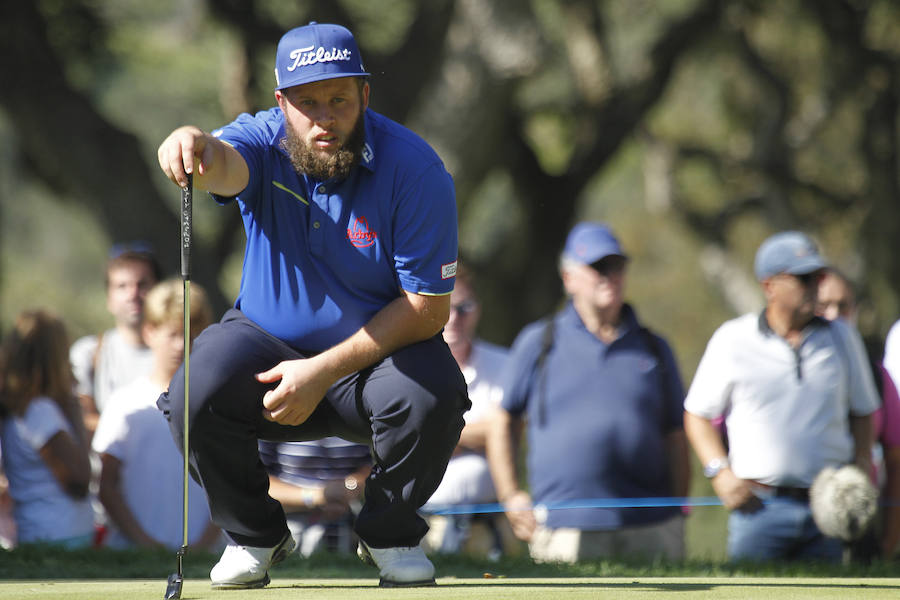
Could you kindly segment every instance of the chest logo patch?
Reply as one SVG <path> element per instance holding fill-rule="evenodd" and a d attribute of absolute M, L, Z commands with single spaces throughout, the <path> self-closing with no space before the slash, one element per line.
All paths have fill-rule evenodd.
<path fill-rule="evenodd" d="M 375 243 L 377 236 L 377 232 L 369 230 L 369 226 L 366 217 L 358 217 L 350 228 L 347 229 L 347 238 L 354 247 L 363 248 L 371 246 Z"/>

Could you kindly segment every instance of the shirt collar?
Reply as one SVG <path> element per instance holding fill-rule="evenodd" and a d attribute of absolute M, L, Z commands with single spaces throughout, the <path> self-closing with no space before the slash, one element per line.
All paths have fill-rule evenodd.
<path fill-rule="evenodd" d="M 630 304 L 624 303 L 621 310 L 621 319 L 618 327 L 619 337 L 620 338 L 639 327 L 636 313 Z M 563 312 L 563 315 L 565 319 L 575 323 L 579 327 L 587 331 L 584 323 L 574 307 L 573 301 L 569 299 Z"/>
<path fill-rule="evenodd" d="M 766 317 L 766 309 L 764 308 L 760 313 L 758 319 L 758 327 L 761 334 L 765 336 L 777 335 L 772 329 Z M 825 319 L 819 316 L 814 316 L 810 321 L 803 329 L 805 330 L 818 328 L 828 326 L 829 322 Z"/>
<path fill-rule="evenodd" d="M 365 120 L 365 139 L 362 151 L 362 155 L 360 161 L 360 165 L 371 171 L 375 170 L 376 153 L 374 143 L 375 136 L 373 122 L 374 118 L 372 109 L 366 109 L 363 117 Z"/>

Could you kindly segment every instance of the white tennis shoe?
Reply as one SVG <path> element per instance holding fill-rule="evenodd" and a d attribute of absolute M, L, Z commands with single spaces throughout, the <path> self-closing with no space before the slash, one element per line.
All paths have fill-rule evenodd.
<path fill-rule="evenodd" d="M 360 539 L 357 552 L 360 559 L 364 562 L 380 569 L 380 587 L 405 587 L 435 585 L 434 574 L 434 567 L 420 546 L 408 547 L 372 548 Z"/>
<path fill-rule="evenodd" d="M 213 567 L 210 573 L 212 587 L 218 589 L 243 589 L 262 588 L 270 582 L 268 570 L 271 566 L 284 560 L 293 550 L 296 544 L 289 532 L 275 547 L 255 547 L 245 546 L 229 543 L 217 564 Z"/>

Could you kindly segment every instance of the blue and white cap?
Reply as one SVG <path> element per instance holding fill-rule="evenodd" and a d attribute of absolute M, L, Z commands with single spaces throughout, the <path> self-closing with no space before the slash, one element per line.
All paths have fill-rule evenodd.
<path fill-rule="evenodd" d="M 351 32 L 346 28 L 339 25 L 311 22 L 307 25 L 293 29 L 284 34 L 279 42 L 276 53 L 275 78 L 276 82 L 275 91 L 299 85 L 327 79 L 355 76 L 369 76 L 364 68 L 357 44 Z"/>
<path fill-rule="evenodd" d="M 573 227 L 567 238 L 563 253 L 564 258 L 583 264 L 591 264 L 609 256 L 619 256 L 627 258 L 618 240 L 606 224 L 592 222 L 580 222 Z"/>
<path fill-rule="evenodd" d="M 762 281 L 777 274 L 784 273 L 795 275 L 804 275 L 825 268 L 827 264 L 820 254 L 814 241 L 804 233 L 797 231 L 785 231 L 773 235 L 765 240 L 758 249 L 755 259 L 754 268 L 758 280 Z"/>

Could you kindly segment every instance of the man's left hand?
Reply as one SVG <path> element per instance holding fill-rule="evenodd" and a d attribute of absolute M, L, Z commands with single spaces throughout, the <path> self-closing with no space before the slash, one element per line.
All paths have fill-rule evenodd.
<path fill-rule="evenodd" d="M 263 416 L 268 420 L 285 425 L 298 425 L 306 421 L 324 397 L 328 389 L 334 382 L 329 375 L 318 368 L 314 359 L 296 359 L 298 360 L 283 361 L 270 370 L 256 375 L 257 380 L 263 383 L 279 382 L 275 389 L 267 391 L 263 398 Z"/>

